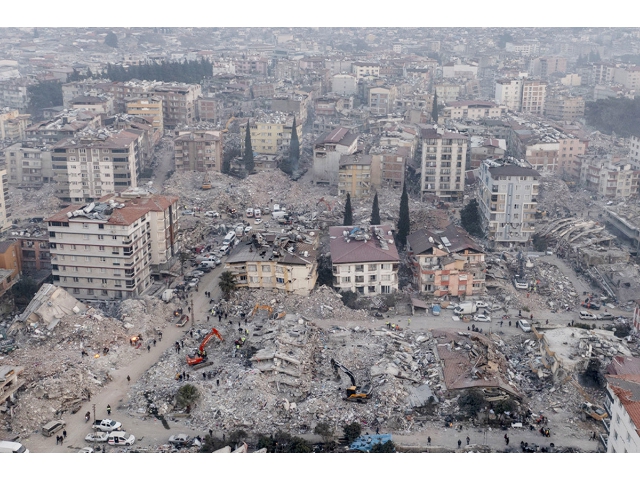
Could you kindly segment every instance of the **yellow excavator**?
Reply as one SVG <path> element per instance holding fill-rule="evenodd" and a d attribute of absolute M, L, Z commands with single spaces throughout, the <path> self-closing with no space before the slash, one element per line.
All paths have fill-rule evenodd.
<path fill-rule="evenodd" d="M 236 118 L 237 117 L 233 116 L 226 122 L 225 128 L 222 131 L 222 133 L 228 133 L 228 129 L 231 124 Z"/>
<path fill-rule="evenodd" d="M 205 173 L 203 177 L 202 186 L 201 185 L 202 190 L 208 190 L 212 188 L 212 186 L 208 173 Z"/>
<path fill-rule="evenodd" d="M 373 388 L 371 384 L 366 384 L 363 386 L 357 386 L 354 374 L 347 368 L 333 359 L 331 359 L 331 364 L 338 378 L 340 377 L 338 369 L 342 369 L 349 377 L 351 381 L 351 386 L 347 387 L 346 392 L 345 400 L 350 401 L 354 401 L 362 403 L 371 398 Z"/>
<path fill-rule="evenodd" d="M 253 309 L 250 316 L 254 316 L 259 310 L 265 310 L 267 311 L 269 316 L 271 316 L 273 312 L 273 308 L 269 305 L 264 305 L 256 304 Z"/>

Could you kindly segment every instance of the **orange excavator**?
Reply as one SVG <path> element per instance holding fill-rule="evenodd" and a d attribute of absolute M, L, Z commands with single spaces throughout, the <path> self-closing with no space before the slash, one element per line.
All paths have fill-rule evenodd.
<path fill-rule="evenodd" d="M 186 359 L 189 366 L 197 365 L 206 360 L 207 354 L 204 349 L 205 347 L 213 336 L 217 336 L 223 342 L 223 338 L 219 332 L 216 328 L 212 328 L 211 332 L 210 332 L 205 336 L 198 349 L 194 356 L 187 355 Z"/>
<path fill-rule="evenodd" d="M 317 202 L 316 206 L 322 203 L 326 206 L 329 212 L 333 211 L 332 210 L 332 205 L 323 198 L 325 197 L 323 197 Z"/>

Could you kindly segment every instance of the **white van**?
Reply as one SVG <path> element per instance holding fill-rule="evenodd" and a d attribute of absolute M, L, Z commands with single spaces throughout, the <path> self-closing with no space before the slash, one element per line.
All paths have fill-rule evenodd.
<path fill-rule="evenodd" d="M 0 441 L 0 453 L 29 453 L 29 450 L 21 444 L 17 442 L 5 441 Z"/>
<path fill-rule="evenodd" d="M 284 210 L 280 210 L 278 211 L 274 211 L 272 214 L 272 218 L 275 219 L 283 218 L 287 216 L 287 214 Z"/>
<path fill-rule="evenodd" d="M 223 241 L 223 246 L 226 245 L 230 245 L 235 241 L 236 237 L 236 236 L 235 232 L 231 231 L 233 232 L 229 232 L 225 237 Z"/>
<path fill-rule="evenodd" d="M 257 208 L 255 209 L 254 210 L 254 217 L 257 218 L 261 218 L 261 210 Z"/>
<path fill-rule="evenodd" d="M 254 214 L 254 212 L 253 208 L 247 208 L 246 212 L 246 216 L 249 218 L 253 218 Z"/>

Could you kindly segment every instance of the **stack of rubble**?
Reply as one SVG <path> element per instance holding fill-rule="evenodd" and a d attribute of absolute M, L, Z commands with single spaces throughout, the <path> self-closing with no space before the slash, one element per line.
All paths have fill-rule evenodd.
<path fill-rule="evenodd" d="M 30 218 L 35 215 L 45 217 L 52 215 L 60 210 L 61 201 L 54 196 L 55 188 L 53 184 L 46 184 L 37 190 L 33 189 L 28 190 L 15 188 L 11 186 L 9 188 L 9 197 L 8 201 L 11 205 L 11 215 L 17 219 Z"/>

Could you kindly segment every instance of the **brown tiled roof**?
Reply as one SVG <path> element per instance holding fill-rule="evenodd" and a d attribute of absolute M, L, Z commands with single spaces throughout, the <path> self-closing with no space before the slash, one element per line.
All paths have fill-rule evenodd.
<path fill-rule="evenodd" d="M 640 375 L 636 374 L 631 374 L 627 375 L 607 375 L 608 386 L 618 398 L 631 419 L 636 429 L 636 431 L 640 436 Z"/>
<path fill-rule="evenodd" d="M 640 375 L 640 358 L 620 356 L 614 356 L 611 362 L 607 368 L 607 373 L 613 375 Z"/>
<path fill-rule="evenodd" d="M 0 242 L 0 253 L 4 253 L 16 242 L 13 240 L 6 240 Z"/>
<path fill-rule="evenodd" d="M 484 251 L 470 236 L 465 230 L 453 224 L 449 224 L 444 231 L 434 231 L 422 229 L 409 235 L 407 239 L 413 253 L 417 255 L 423 254 L 429 251 L 435 246 L 442 245 L 445 251 L 448 249 L 450 253 L 455 253 L 469 249 L 479 252 Z M 446 237 L 450 241 L 450 246 L 446 247 L 442 243 L 442 237 Z M 433 243 L 429 241 L 429 237 L 433 239 Z"/>
<path fill-rule="evenodd" d="M 387 262 L 399 262 L 399 256 L 395 243 L 391 243 L 387 242 L 388 250 L 382 249 L 378 241 L 372 233 L 370 227 L 365 227 L 366 231 L 371 234 L 371 238 L 367 241 L 361 240 L 350 240 L 348 243 L 343 235 L 344 230 L 351 231 L 355 226 L 335 226 L 330 228 L 330 246 L 332 261 L 333 264 L 348 263 Z M 384 239 L 393 241 L 393 236 L 387 233 L 393 229 L 387 224 L 380 227 L 384 232 Z"/>

